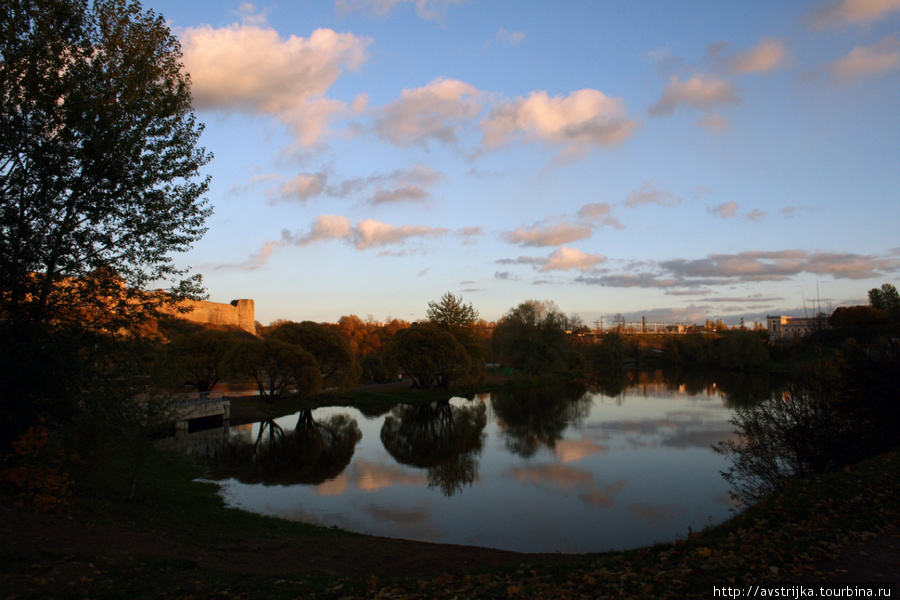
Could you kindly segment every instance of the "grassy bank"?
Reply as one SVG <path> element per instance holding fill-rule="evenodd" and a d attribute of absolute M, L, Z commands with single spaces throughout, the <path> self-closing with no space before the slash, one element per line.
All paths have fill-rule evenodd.
<path fill-rule="evenodd" d="M 179 456 L 160 453 L 151 456 L 133 502 L 124 502 L 127 465 L 112 462 L 96 473 L 76 502 L 51 515 L 38 515 L 11 508 L 6 498 L 3 503 L 2 550 L 4 598 L 200 598 L 223 597 L 282 598 L 484 598 L 709 597 L 712 585 L 769 580 L 824 579 L 828 575 L 814 572 L 818 560 L 838 555 L 841 549 L 900 523 L 900 453 L 893 452 L 840 471 L 793 484 L 784 494 L 749 509 L 722 525 L 688 535 L 678 542 L 625 552 L 565 557 L 488 553 L 475 570 L 459 566 L 478 550 L 382 539 L 253 515 L 224 507 L 214 485 L 193 481 L 202 473 Z"/>

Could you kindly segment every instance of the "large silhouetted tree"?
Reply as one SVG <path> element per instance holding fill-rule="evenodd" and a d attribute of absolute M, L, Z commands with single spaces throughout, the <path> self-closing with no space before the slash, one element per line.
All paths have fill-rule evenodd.
<path fill-rule="evenodd" d="M 508 311 L 498 324 L 494 331 L 493 341 L 504 363 L 518 370 L 531 374 L 564 369 L 568 364 L 569 347 L 565 327 L 566 317 L 553 302 L 529 300 Z"/>
<path fill-rule="evenodd" d="M 192 114 L 189 76 L 182 70 L 180 46 L 162 17 L 126 0 L 6 0 L 0 4 L 0 332 L 3 342 L 0 394 L 3 421 L 34 418 L 20 410 L 41 395 L 53 395 L 44 384 L 48 381 L 22 365 L 52 359 L 54 330 L 116 332 L 177 299 L 199 293 L 199 281 L 174 265 L 173 254 L 186 251 L 205 232 L 204 221 L 211 212 L 203 196 L 209 184 L 199 171 L 212 157 L 198 144 L 202 129 Z M 170 295 L 145 290 L 162 282 L 170 286 Z"/>

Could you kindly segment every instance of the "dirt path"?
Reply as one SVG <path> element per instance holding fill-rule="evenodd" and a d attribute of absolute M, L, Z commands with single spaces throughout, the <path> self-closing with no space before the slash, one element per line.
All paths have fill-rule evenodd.
<path fill-rule="evenodd" d="M 323 574 L 357 577 L 432 576 L 461 573 L 513 564 L 528 563 L 556 564 L 582 562 L 584 557 L 555 554 L 524 554 L 484 548 L 433 544 L 336 532 L 323 545 L 321 535 L 313 541 L 302 536 L 276 539 L 265 537 L 213 548 L 191 545 L 147 533 L 119 527 L 86 525 L 67 518 L 29 512 L 6 505 L 0 505 L 0 541 L 5 555 L 18 557 L 16 564 L 21 566 L 33 562 L 89 561 L 98 557 L 117 558 L 162 558 L 189 561 L 204 569 L 224 569 L 250 574 L 287 576 L 292 574 L 316 572 Z M 786 577 L 793 582 L 815 581 L 884 582 L 900 580 L 900 528 L 895 528 L 841 552 L 836 558 L 817 562 L 812 570 L 799 577 Z"/>

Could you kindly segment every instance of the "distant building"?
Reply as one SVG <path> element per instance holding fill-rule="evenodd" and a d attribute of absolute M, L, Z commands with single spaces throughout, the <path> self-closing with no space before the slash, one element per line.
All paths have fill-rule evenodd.
<path fill-rule="evenodd" d="M 827 316 L 822 312 L 818 316 L 810 318 L 802 318 L 777 315 L 775 316 L 767 315 L 767 330 L 771 339 L 791 339 L 795 337 L 803 337 L 817 331 L 830 327 Z"/>

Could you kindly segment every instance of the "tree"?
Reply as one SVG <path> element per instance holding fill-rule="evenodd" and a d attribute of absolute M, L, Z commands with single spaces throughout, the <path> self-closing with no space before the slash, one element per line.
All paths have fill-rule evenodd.
<path fill-rule="evenodd" d="M 239 343 L 229 353 L 226 360 L 230 370 L 237 375 L 248 377 L 256 383 L 261 397 L 271 402 L 293 390 L 299 397 L 312 398 L 321 390 L 321 374 L 314 357 L 308 352 L 298 346 L 274 339 L 265 340 L 250 340 Z"/>
<path fill-rule="evenodd" d="M 896 319 L 900 314 L 900 294 L 892 284 L 887 283 L 882 285 L 880 289 L 876 288 L 869 290 L 868 295 L 871 307 L 888 312 Z"/>
<path fill-rule="evenodd" d="M 461 298 L 447 291 L 442 297 L 440 302 L 429 302 L 426 314 L 430 322 L 448 329 L 455 335 L 457 331 L 472 331 L 478 319 L 478 311 L 473 308 L 471 304 L 465 305 Z"/>
<path fill-rule="evenodd" d="M 339 330 L 310 321 L 305 321 L 300 323 L 284 322 L 269 333 L 271 338 L 297 345 L 313 355 L 321 371 L 324 384 L 344 388 L 355 385 L 359 377 L 359 368 L 354 360 L 348 340 Z"/>
<path fill-rule="evenodd" d="M 400 367 L 413 381 L 414 386 L 422 389 L 434 386 L 448 387 L 450 381 L 465 373 L 469 365 L 469 359 L 463 346 L 448 332 L 430 323 L 413 325 L 396 333 L 386 346 L 386 353 L 389 361 Z"/>
<path fill-rule="evenodd" d="M 470 366 L 465 378 L 470 383 L 476 382 L 484 376 L 484 354 L 481 340 L 477 337 L 478 311 L 473 308 L 471 304 L 464 304 L 462 298 L 447 292 L 442 297 L 440 302 L 429 302 L 426 314 L 429 322 L 450 332 L 457 341 L 464 347 L 469 358 Z"/>
<path fill-rule="evenodd" d="M 4 342 L 2 385 L 3 419 L 36 394 L 51 395 L 32 374 L 16 368 L 23 353 L 43 352 L 47 333 L 66 326 L 114 333 L 167 305 L 200 293 L 199 279 L 176 267 L 172 254 L 186 251 L 205 232 L 204 222 L 211 212 L 204 197 L 210 181 L 198 172 L 212 157 L 198 144 L 202 129 L 192 114 L 189 76 L 182 70 L 180 46 L 161 17 L 127 0 L 95 0 L 89 9 L 87 0 L 6 0 L 0 8 L 0 317 L 0 333 Z M 145 291 L 150 283 L 170 283 L 169 294 Z"/>
<path fill-rule="evenodd" d="M 493 340 L 503 362 L 517 370 L 530 374 L 563 369 L 568 365 L 569 346 L 565 330 L 566 317 L 553 302 L 529 300 L 508 311 L 498 324 L 494 331 Z"/>
<path fill-rule="evenodd" d="M 213 389 L 223 372 L 225 355 L 237 344 L 238 340 L 234 335 L 223 331 L 202 329 L 201 330 L 179 335 L 163 348 L 160 358 L 163 363 L 162 369 L 167 372 L 175 385 L 180 386 L 187 385 L 195 387 L 201 393 Z"/>

